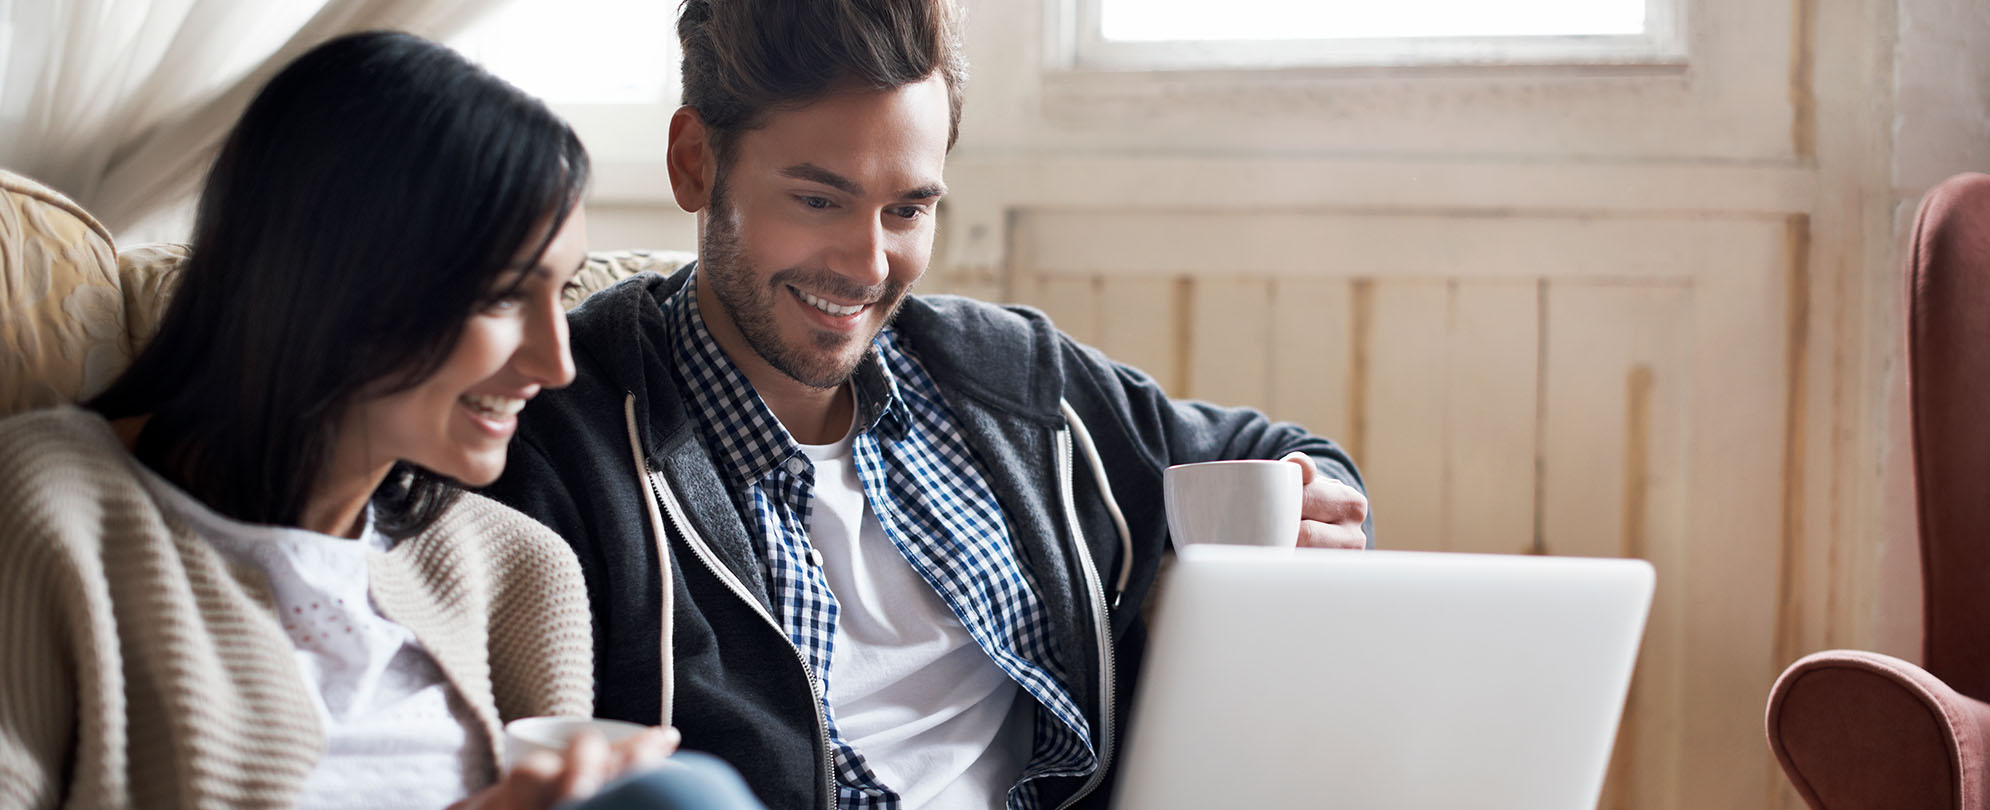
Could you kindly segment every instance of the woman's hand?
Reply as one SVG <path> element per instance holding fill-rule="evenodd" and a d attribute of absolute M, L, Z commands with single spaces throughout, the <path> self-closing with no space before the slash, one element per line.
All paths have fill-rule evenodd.
<path fill-rule="evenodd" d="M 591 795 L 608 782 L 628 772 L 644 770 L 659 765 L 677 746 L 681 737 L 677 730 L 668 726 L 652 728 L 617 744 L 608 744 L 598 733 L 586 732 L 574 738 L 563 756 L 540 751 L 524 757 L 493 786 L 479 792 L 452 806 L 451 810 L 544 810 L 559 802 Z"/>

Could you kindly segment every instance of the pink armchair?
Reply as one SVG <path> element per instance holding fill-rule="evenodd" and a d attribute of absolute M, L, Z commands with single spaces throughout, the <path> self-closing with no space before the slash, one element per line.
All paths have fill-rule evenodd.
<path fill-rule="evenodd" d="M 1873 808 L 1985 810 L 1990 807 L 1990 672 L 1990 175 L 1966 174 L 1947 179 L 1923 198 L 1909 254 L 1908 370 L 1916 494 L 1923 565 L 1925 631 L 1922 666 L 1871 652 L 1836 650 L 1812 654 L 1791 665 L 1772 688 L 1765 720 L 1769 744 L 1798 792 L 1815 810 L 1859 810 Z"/>

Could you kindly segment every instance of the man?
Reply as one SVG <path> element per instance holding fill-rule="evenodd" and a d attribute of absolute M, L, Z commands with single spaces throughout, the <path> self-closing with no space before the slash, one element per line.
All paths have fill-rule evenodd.
<path fill-rule="evenodd" d="M 1038 313 L 947 297 L 907 296 L 930 259 L 944 163 L 957 131 L 963 75 L 955 11 L 947 0 L 689 0 L 681 15 L 685 103 L 670 123 L 668 165 L 677 203 L 700 216 L 699 262 L 669 278 L 635 277 L 593 297 L 570 316 L 579 379 L 526 411 L 507 472 L 491 493 L 546 522 L 573 545 L 588 579 L 596 629 L 598 714 L 680 728 L 684 745 L 728 759 L 770 807 L 1102 807 L 1146 633 L 1141 612 L 1167 542 L 1159 485 L 1165 466 L 1199 460 L 1290 457 L 1306 470 L 1303 544 L 1363 547 L 1366 504 L 1351 462 L 1334 444 L 1253 412 L 1169 400 L 1149 378 L 1061 335 Z"/>

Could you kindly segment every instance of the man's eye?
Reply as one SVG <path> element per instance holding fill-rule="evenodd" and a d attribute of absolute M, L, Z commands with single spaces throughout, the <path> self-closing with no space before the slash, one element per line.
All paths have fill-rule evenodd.
<path fill-rule="evenodd" d="M 890 210 L 894 215 L 907 220 L 916 219 L 925 212 L 920 206 L 903 206 Z"/>
<path fill-rule="evenodd" d="M 826 198 L 814 196 L 798 196 L 797 199 L 805 206 L 811 209 L 821 210 L 832 207 L 833 203 Z"/>

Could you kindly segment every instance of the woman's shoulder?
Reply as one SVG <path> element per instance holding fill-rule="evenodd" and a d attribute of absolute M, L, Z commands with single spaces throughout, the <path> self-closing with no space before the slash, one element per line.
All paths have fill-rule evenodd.
<path fill-rule="evenodd" d="M 157 506 L 131 458 L 106 421 L 93 412 L 71 407 L 24 413 L 0 421 L 0 556 L 18 561 L 20 556 L 51 552 L 70 557 L 96 555 L 106 546 L 106 532 L 118 532 L 123 544 L 168 537 Z"/>
<path fill-rule="evenodd" d="M 34 495 L 41 497 L 58 494 L 75 496 L 111 492 L 138 492 L 143 487 L 130 464 L 128 455 L 108 422 L 94 412 L 70 405 L 22 413 L 0 420 L 0 497 Z"/>
<path fill-rule="evenodd" d="M 463 491 L 443 513 L 428 532 L 471 536 L 490 542 L 535 546 L 548 544 L 566 546 L 555 533 L 534 519 L 508 506 L 474 492 Z"/>
<path fill-rule="evenodd" d="M 121 448 L 109 422 L 95 412 L 71 404 L 27 411 L 0 419 L 0 450 L 18 453 L 38 450 L 46 452 L 66 451 L 87 452 Z"/>
<path fill-rule="evenodd" d="M 507 579 L 523 571 L 579 569 L 570 547 L 554 532 L 529 516 L 489 498 L 465 490 L 427 529 L 403 544 L 417 565 L 460 565 L 473 562 L 491 578 Z"/>

